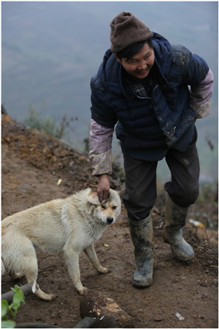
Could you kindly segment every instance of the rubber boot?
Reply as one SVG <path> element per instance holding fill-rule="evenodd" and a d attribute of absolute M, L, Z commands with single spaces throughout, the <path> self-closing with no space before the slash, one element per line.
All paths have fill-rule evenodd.
<path fill-rule="evenodd" d="M 183 237 L 183 233 L 182 228 L 185 224 L 188 211 L 188 207 L 181 207 L 175 204 L 167 193 L 166 204 L 166 213 L 165 217 L 166 223 L 164 233 L 164 241 L 170 244 L 173 254 L 178 260 L 184 261 L 188 261 L 194 258 L 194 251 L 191 245 L 186 242 Z"/>
<path fill-rule="evenodd" d="M 132 281 L 133 286 L 138 287 L 146 287 L 151 285 L 153 281 L 153 266 L 154 262 L 153 255 L 154 246 L 153 241 L 153 227 L 151 218 L 149 216 L 143 220 L 139 221 L 133 221 L 129 220 L 130 230 L 132 240 L 134 247 L 134 252 L 136 264 L 136 270 L 134 273 Z"/>

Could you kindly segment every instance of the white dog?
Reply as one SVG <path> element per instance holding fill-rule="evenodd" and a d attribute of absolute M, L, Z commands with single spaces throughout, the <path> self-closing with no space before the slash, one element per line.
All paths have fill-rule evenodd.
<path fill-rule="evenodd" d="M 121 207 L 121 201 L 118 193 L 114 190 L 110 189 L 109 199 L 100 204 L 97 193 L 88 188 L 77 193 L 65 199 L 59 199 L 50 201 L 15 214 L 6 218 L 2 222 L 2 275 L 7 271 L 15 277 L 25 276 L 29 284 L 33 283 L 32 290 L 36 295 L 45 300 L 52 300 L 54 295 L 44 293 L 37 284 L 38 268 L 36 253 L 34 247 L 39 247 L 42 251 L 54 253 L 64 251 L 65 258 L 69 273 L 74 284 L 79 294 L 84 294 L 88 290 L 82 284 L 80 279 L 79 258 L 80 253 L 84 250 L 88 258 L 96 269 L 101 273 L 107 273 L 110 271 L 101 265 L 96 254 L 93 243 L 99 239 L 107 226 L 115 222 L 120 213 Z"/>

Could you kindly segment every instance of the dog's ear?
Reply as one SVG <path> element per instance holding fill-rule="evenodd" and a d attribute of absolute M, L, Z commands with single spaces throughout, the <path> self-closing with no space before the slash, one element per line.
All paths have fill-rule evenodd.
<path fill-rule="evenodd" d="M 92 191 L 88 194 L 87 198 L 88 202 L 94 205 L 100 205 L 100 203 L 97 192 L 96 191 Z"/>

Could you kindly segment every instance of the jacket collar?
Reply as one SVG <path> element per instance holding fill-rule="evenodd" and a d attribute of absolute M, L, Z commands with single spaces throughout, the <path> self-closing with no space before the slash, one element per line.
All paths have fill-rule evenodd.
<path fill-rule="evenodd" d="M 116 59 L 114 54 L 109 48 L 105 53 L 102 64 L 99 69 L 98 75 L 99 75 L 103 84 L 108 88 L 115 93 L 123 93 L 126 98 L 134 98 L 129 93 L 126 87 L 125 80 L 125 74 L 124 70 L 122 66 Z M 168 40 L 163 37 L 157 33 L 153 32 L 153 38 L 152 40 L 154 48 L 155 56 L 155 63 L 158 75 L 158 83 L 165 88 L 167 85 L 167 81 L 166 77 L 171 65 L 172 59 L 172 51 L 171 46 L 168 41 Z"/>

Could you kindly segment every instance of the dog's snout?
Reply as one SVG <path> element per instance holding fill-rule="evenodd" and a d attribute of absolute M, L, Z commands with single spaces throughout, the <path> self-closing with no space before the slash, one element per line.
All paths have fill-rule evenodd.
<path fill-rule="evenodd" d="M 111 217 L 107 217 L 107 224 L 111 224 L 113 222 L 113 218 Z"/>

